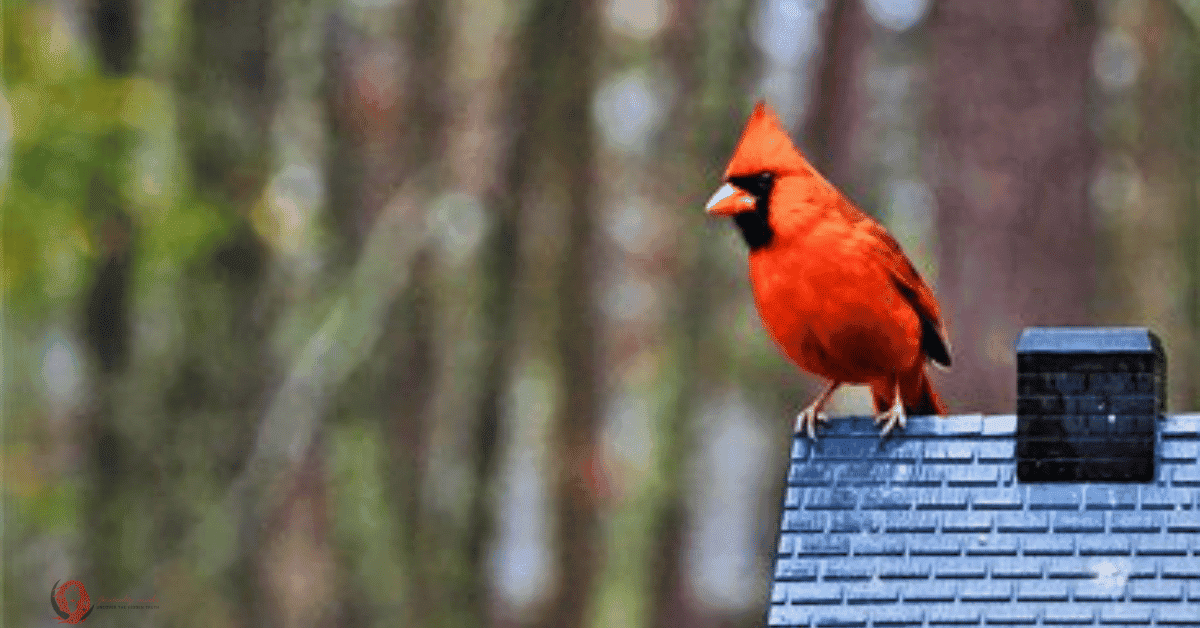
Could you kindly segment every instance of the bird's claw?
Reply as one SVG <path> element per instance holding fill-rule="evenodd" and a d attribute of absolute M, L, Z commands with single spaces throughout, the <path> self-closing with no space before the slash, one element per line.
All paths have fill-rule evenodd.
<path fill-rule="evenodd" d="M 892 430 L 898 426 L 902 429 L 906 428 L 907 418 L 902 407 L 897 405 L 875 416 L 874 419 L 877 425 L 882 424 L 881 438 L 887 436 Z"/>
<path fill-rule="evenodd" d="M 816 426 L 817 422 L 828 422 L 829 419 L 826 413 L 818 411 L 811 405 L 799 414 L 796 420 L 794 431 L 797 433 L 805 432 L 810 439 L 816 440 Z"/>

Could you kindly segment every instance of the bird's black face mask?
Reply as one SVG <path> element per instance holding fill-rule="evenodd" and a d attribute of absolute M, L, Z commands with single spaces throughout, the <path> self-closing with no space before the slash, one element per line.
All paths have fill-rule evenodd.
<path fill-rule="evenodd" d="M 754 196 L 756 200 L 754 211 L 749 211 L 736 214 L 733 219 L 747 245 L 752 251 L 767 246 L 773 238 L 773 231 L 768 223 L 769 201 L 774 182 L 774 176 L 767 171 L 756 175 L 736 177 L 731 177 L 728 182 L 734 186 Z"/>

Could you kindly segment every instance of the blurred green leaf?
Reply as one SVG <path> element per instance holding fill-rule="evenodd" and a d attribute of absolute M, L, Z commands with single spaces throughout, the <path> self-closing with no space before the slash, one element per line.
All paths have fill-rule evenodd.
<path fill-rule="evenodd" d="M 1193 29 L 1200 31 L 1200 0 L 1175 0 L 1177 4 L 1180 8 L 1191 21 Z"/>
<path fill-rule="evenodd" d="M 348 564 L 357 565 L 358 584 L 367 588 L 371 600 L 378 602 L 397 603 L 395 583 L 404 582 L 403 573 L 390 542 L 397 537 L 394 530 L 395 516 L 387 500 L 381 471 L 384 467 L 381 444 L 385 436 L 374 425 L 356 421 L 356 424 L 334 428 L 330 437 L 332 454 L 332 489 L 336 511 L 335 521 L 336 535 L 341 546 L 351 556 Z"/>
<path fill-rule="evenodd" d="M 77 487 L 71 482 L 61 479 L 54 479 L 29 496 L 19 496 L 14 499 L 15 515 L 12 519 L 20 522 L 32 529 L 47 533 L 72 533 L 78 529 L 81 504 L 81 496 Z"/>
<path fill-rule="evenodd" d="M 208 252 L 228 234 L 232 225 L 215 206 L 195 198 L 185 200 L 160 212 L 144 215 L 141 237 L 145 243 L 148 263 L 153 267 L 181 264 L 197 255 Z"/>

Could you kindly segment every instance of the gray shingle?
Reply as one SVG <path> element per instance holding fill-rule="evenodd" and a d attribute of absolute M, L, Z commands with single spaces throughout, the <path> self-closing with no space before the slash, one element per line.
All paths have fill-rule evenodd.
<path fill-rule="evenodd" d="M 842 589 L 840 585 L 824 583 L 793 583 L 788 585 L 788 592 L 787 596 L 789 603 L 806 605 L 821 604 L 836 604 L 842 601 Z"/>
<path fill-rule="evenodd" d="M 811 510 L 844 510 L 853 509 L 857 502 L 857 493 L 853 490 L 846 488 L 811 488 L 806 490 L 803 502 L 804 508 Z"/>
<path fill-rule="evenodd" d="M 994 516 L 988 512 L 971 511 L 973 512 L 949 512 L 944 515 L 942 527 L 942 533 L 970 533 L 991 532 L 994 525 Z"/>
<path fill-rule="evenodd" d="M 998 532 L 1025 532 L 1029 533 L 1040 532 L 1049 532 L 1050 526 L 1048 513 L 1040 512 L 1019 511 L 1015 512 L 1002 512 L 997 514 L 996 523 Z"/>
<path fill-rule="evenodd" d="M 1089 579 L 1094 577 L 1095 573 L 1091 565 L 1093 560 L 1075 557 L 1055 557 L 1046 559 L 1044 565 L 1048 577 L 1058 579 Z"/>
<path fill-rule="evenodd" d="M 1185 618 L 1200 616 L 1200 483 L 1188 456 L 1196 451 L 1200 436 L 1178 428 L 1182 425 L 1200 425 L 1200 420 L 1166 417 L 1162 426 L 1174 425 L 1156 483 L 1025 483 L 1016 479 L 1012 437 L 982 434 L 1010 422 L 975 415 L 950 422 L 916 416 L 898 436 L 880 441 L 869 419 L 833 423 L 816 446 L 793 444 L 796 460 L 789 472 L 768 615 L 768 626 L 991 626 L 995 625 L 1088 626 L 1187 625 Z"/>
<path fill-rule="evenodd" d="M 815 581 L 817 576 L 818 569 L 816 563 L 801 559 L 780 559 L 776 561 L 775 578 L 776 582 L 803 581 Z"/>
<path fill-rule="evenodd" d="M 844 561 L 827 563 L 821 577 L 826 582 L 865 580 L 872 578 L 875 572 L 874 565 L 861 561 Z"/>
<path fill-rule="evenodd" d="M 905 540 L 904 536 L 880 535 L 865 535 L 852 538 L 852 549 L 855 556 L 896 556 L 903 555 L 905 551 Z"/>
<path fill-rule="evenodd" d="M 1122 556 L 1131 554 L 1132 550 L 1130 538 L 1120 535 L 1106 535 L 1096 534 L 1094 535 L 1080 535 L 1078 541 L 1078 551 L 1081 556 Z"/>
<path fill-rule="evenodd" d="M 1161 564 L 1161 576 L 1165 579 L 1171 578 L 1194 579 L 1200 579 L 1200 557 L 1181 558 L 1177 557 L 1163 558 Z"/>
<path fill-rule="evenodd" d="M 908 584 L 904 590 L 904 601 L 912 603 L 921 604 L 943 602 L 954 602 L 957 596 L 958 585 L 951 581 L 921 581 Z"/>
<path fill-rule="evenodd" d="M 1149 624 L 1154 607 L 1146 605 L 1122 604 L 1110 604 L 1100 607 L 1100 623 L 1107 625 L 1140 625 Z"/>
<path fill-rule="evenodd" d="M 1057 533 L 1101 533 L 1105 531 L 1105 512 L 1085 512 L 1061 511 L 1054 513 L 1053 530 Z"/>
<path fill-rule="evenodd" d="M 878 627 L 907 626 L 921 626 L 924 622 L 924 610 L 917 606 L 894 606 L 877 608 L 871 610 L 873 626 Z"/>
<path fill-rule="evenodd" d="M 807 628 L 810 624 L 812 612 L 810 608 L 787 604 L 776 604 L 771 606 L 768 612 L 768 625 L 775 627 L 797 628 L 802 627 Z"/>
<path fill-rule="evenodd" d="M 1110 602 L 1123 600 L 1125 593 L 1125 586 L 1123 582 L 1117 579 L 1086 579 L 1076 583 L 1073 593 L 1073 602 Z"/>
<path fill-rule="evenodd" d="M 1136 512 L 1113 512 L 1110 529 L 1115 534 L 1140 533 L 1156 533 L 1161 531 L 1162 525 L 1162 517 L 1157 513 L 1140 511 Z"/>
<path fill-rule="evenodd" d="M 938 535 L 912 535 L 908 543 L 909 555 L 914 556 L 956 556 L 962 554 L 962 545 L 960 540 L 954 536 Z"/>
<path fill-rule="evenodd" d="M 848 604 L 877 604 L 896 603 L 899 599 L 899 587 L 895 585 L 881 582 L 872 582 L 870 583 L 854 583 L 846 586 L 845 597 Z"/>
<path fill-rule="evenodd" d="M 815 619 L 814 624 L 819 628 L 858 628 L 866 626 L 866 617 L 860 612 L 858 612 L 854 609 L 835 609 L 831 610 L 819 610 L 815 615 Z"/>
<path fill-rule="evenodd" d="M 991 571 L 989 576 L 993 579 L 1023 579 L 1042 578 L 1043 574 L 1040 560 L 1031 560 L 1025 557 L 998 557 L 989 561 Z"/>
<path fill-rule="evenodd" d="M 977 460 L 981 463 L 994 463 L 998 462 L 1005 463 L 1011 462 L 1015 456 L 1015 443 L 1010 439 L 1002 440 L 984 440 L 978 443 L 976 449 Z"/>
<path fill-rule="evenodd" d="M 975 606 L 938 605 L 927 609 L 927 623 L 932 626 L 953 626 L 978 625 L 981 618 L 980 609 Z"/>
<path fill-rule="evenodd" d="M 935 577 L 939 579 L 967 579 L 976 580 L 983 579 L 987 572 L 987 564 L 985 560 L 974 558 L 955 560 L 939 560 L 935 565 Z"/>
<path fill-rule="evenodd" d="M 1066 602 L 1069 598 L 1069 588 L 1067 582 L 1057 581 L 1022 581 L 1017 583 L 1016 600 L 1022 602 Z"/>
<path fill-rule="evenodd" d="M 1171 512 L 1167 514 L 1166 523 L 1167 531 L 1173 533 L 1200 533 L 1200 512 L 1188 511 L 1190 512 Z"/>
<path fill-rule="evenodd" d="M 1195 463 L 1200 456 L 1200 442 L 1193 440 L 1179 440 L 1172 439 L 1168 440 L 1164 440 L 1160 445 L 1159 453 L 1160 459 L 1164 461 L 1174 462 Z M 1192 466 L 1187 468 L 1193 469 L 1196 467 Z"/>
<path fill-rule="evenodd" d="M 829 529 L 830 533 L 875 533 L 883 528 L 883 517 L 881 512 L 859 511 L 830 512 Z"/>
<path fill-rule="evenodd" d="M 1200 626 L 1200 614 L 1197 614 L 1194 609 L 1176 606 L 1162 606 L 1155 610 L 1155 620 L 1157 625 L 1162 626 Z"/>
<path fill-rule="evenodd" d="M 987 626 L 1000 625 L 1033 625 L 1038 620 L 1039 609 L 1031 606 L 1019 604 L 995 604 L 985 609 L 984 616 Z"/>
<path fill-rule="evenodd" d="M 967 508 L 969 494 L 966 490 L 957 488 L 947 488 L 943 489 L 926 489 L 918 491 L 915 508 L 919 510 L 962 510 Z"/>
<path fill-rule="evenodd" d="M 1094 622 L 1096 613 L 1093 607 L 1085 605 L 1055 604 L 1044 607 L 1042 617 L 1043 624 L 1054 625 L 1088 625 Z"/>
<path fill-rule="evenodd" d="M 1116 486 L 1100 485 L 1087 486 L 1086 509 L 1112 510 L 1131 510 L 1137 507 L 1138 501 L 1138 487 L 1134 485 L 1120 485 Z"/>
<path fill-rule="evenodd" d="M 1156 535 L 1142 534 L 1140 535 L 1132 535 L 1131 539 L 1134 545 L 1136 554 L 1144 556 L 1159 556 L 1186 555 L 1190 550 L 1190 543 L 1188 537 L 1181 535 Z"/>
<path fill-rule="evenodd" d="M 992 488 L 988 487 L 972 491 L 972 508 L 976 510 L 1009 510 L 1022 508 L 1024 503 L 1024 491 L 1016 488 Z"/>
<path fill-rule="evenodd" d="M 910 510 L 913 505 L 911 496 L 908 491 L 892 488 L 887 489 L 881 488 L 866 488 L 861 494 L 861 509 L 884 510 Z"/>
<path fill-rule="evenodd" d="M 968 464 L 974 459 L 975 453 L 972 441 L 954 441 L 942 439 L 924 441 L 924 462 L 929 463 L 955 463 Z"/>
<path fill-rule="evenodd" d="M 928 559 L 920 558 L 913 559 L 899 558 L 883 558 L 878 560 L 877 566 L 879 577 L 886 579 L 928 579 L 932 571 L 932 564 Z"/>
<path fill-rule="evenodd" d="M 807 512 L 795 510 L 786 510 L 783 515 L 783 520 L 781 524 L 781 530 L 785 532 L 819 533 L 825 531 L 827 517 L 826 513 L 818 512 Z"/>
<path fill-rule="evenodd" d="M 1173 465 L 1171 474 L 1173 486 L 1178 487 L 1196 487 L 1200 486 L 1200 465 L 1194 458 L 1187 464 Z"/>
<path fill-rule="evenodd" d="M 1024 556 L 1067 555 L 1074 555 L 1076 543 L 1074 536 L 1054 535 L 1034 535 L 1021 535 L 1021 548 Z"/>
<path fill-rule="evenodd" d="M 1184 600 L 1184 592 L 1183 583 L 1174 581 L 1149 580 L 1151 581 L 1134 581 L 1129 584 L 1129 599 L 1134 602 L 1179 602 Z"/>
<path fill-rule="evenodd" d="M 967 536 L 964 545 L 965 554 L 969 556 L 1013 556 L 1017 554 L 1019 547 L 1019 540 L 1013 535 L 1005 535 L 980 534 Z"/>
<path fill-rule="evenodd" d="M 963 583 L 959 592 L 961 602 L 1007 602 L 1013 597 L 1013 587 L 1012 583 L 1001 581 L 973 581 Z"/>
<path fill-rule="evenodd" d="M 1180 488 L 1170 488 L 1158 486 L 1141 486 L 1141 509 L 1146 510 L 1175 510 L 1180 503 L 1188 503 L 1192 501 L 1192 491 Z"/>
<path fill-rule="evenodd" d="M 939 517 L 937 513 L 921 512 L 909 512 L 900 511 L 887 513 L 885 521 L 886 530 L 890 533 L 933 533 L 938 529 Z"/>
<path fill-rule="evenodd" d="M 1077 486 L 1062 484 L 1033 484 L 1029 486 L 1028 503 L 1029 508 L 1033 510 L 1073 510 L 1078 509 L 1081 503 L 1081 489 Z"/>
<path fill-rule="evenodd" d="M 807 536 L 801 539 L 797 554 L 803 556 L 844 556 L 849 554 L 850 543 L 849 538 L 843 535 L 822 535 L 818 536 Z"/>

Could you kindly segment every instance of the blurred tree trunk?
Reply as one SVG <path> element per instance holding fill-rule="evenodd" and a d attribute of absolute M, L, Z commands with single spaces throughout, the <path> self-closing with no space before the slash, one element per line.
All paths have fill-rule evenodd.
<path fill-rule="evenodd" d="M 322 54 L 325 106 L 330 142 L 326 171 L 329 193 L 329 213 L 342 250 L 338 260 L 348 264 L 366 236 L 363 213 L 361 191 L 363 184 L 363 145 L 365 141 L 363 123 L 368 119 L 356 75 L 361 59 L 365 52 L 365 43 L 341 10 L 332 10 L 325 20 Z"/>
<path fill-rule="evenodd" d="M 516 30 L 498 104 L 499 113 L 495 128 L 499 131 L 496 184 L 486 191 L 485 204 L 490 211 L 490 226 L 483 240 L 479 263 L 483 271 L 480 311 L 485 327 L 482 331 L 480 394 L 475 420 L 468 427 L 472 442 L 468 455 L 473 464 L 466 528 L 465 584 L 459 594 L 473 616 L 471 626 L 489 626 L 492 622 L 487 553 L 495 534 L 496 486 L 500 460 L 499 437 L 512 418 L 506 407 L 506 392 L 513 376 L 518 347 L 518 273 L 524 241 L 520 228 L 530 193 L 529 182 L 533 174 L 537 145 L 536 127 L 547 100 L 547 68 L 553 56 L 547 45 L 555 35 L 557 25 L 545 15 L 543 2 L 526 9 Z"/>
<path fill-rule="evenodd" d="M 122 207 L 110 206 L 101 210 L 96 240 L 100 242 L 100 264 L 89 293 L 84 319 L 85 338 L 98 365 L 94 404 L 88 413 L 84 442 L 88 444 L 87 470 L 90 487 L 86 494 L 87 541 L 89 553 L 88 575 L 116 589 L 126 586 L 142 564 L 138 556 L 123 558 L 120 548 L 142 547 L 151 540 L 145 534 L 133 539 L 127 522 L 132 504 L 140 510 L 148 505 L 148 496 L 138 480 L 151 471 L 133 438 L 123 428 L 120 383 L 125 376 L 131 340 L 130 309 L 135 235 L 130 221 Z M 105 204 L 103 199 L 111 199 L 116 182 L 100 179 L 93 186 L 93 203 Z"/>
<path fill-rule="evenodd" d="M 690 465 L 696 450 L 695 417 L 705 399 L 703 391 L 713 383 L 710 379 L 727 377 L 729 372 L 703 366 L 725 363 L 722 354 L 726 349 L 704 339 L 713 337 L 714 314 L 719 305 L 712 280 L 717 267 L 716 248 L 700 238 L 711 232 L 699 226 L 681 231 L 676 248 L 681 268 L 678 312 L 684 313 L 679 324 L 669 324 L 661 331 L 669 341 L 667 381 L 671 382 L 665 415 L 656 432 L 661 443 L 657 454 L 663 477 L 663 490 L 651 530 L 649 623 L 657 628 L 711 625 L 715 620 L 691 593 L 685 563 Z M 667 118 L 672 121 L 668 145 L 680 189 L 704 190 L 717 184 L 709 174 L 722 171 L 741 129 L 728 125 L 729 112 L 743 110 L 755 76 L 752 41 L 747 37 L 730 37 L 730 27 L 740 30 L 749 23 L 756 4 L 747 0 L 720 6 L 692 0 L 677 0 L 671 25 L 663 40 L 664 57 L 679 82 L 675 109 Z M 704 219 L 693 205 L 681 207 L 689 224 Z"/>
<path fill-rule="evenodd" d="M 1173 0 L 1145 2 L 1140 16 L 1129 16 L 1137 22 L 1118 24 L 1133 33 L 1139 46 L 1127 53 L 1142 55 L 1134 103 L 1127 103 L 1119 130 L 1124 131 L 1119 156 L 1128 160 L 1127 148 L 1133 147 L 1132 164 L 1116 162 L 1110 166 L 1114 173 L 1129 176 L 1122 199 L 1104 199 L 1111 204 L 1115 254 L 1112 301 L 1120 315 L 1119 324 L 1146 324 L 1160 334 L 1168 353 L 1169 407 L 1182 411 L 1191 410 L 1200 399 L 1200 385 L 1192 374 L 1200 363 L 1196 330 L 1200 315 L 1197 290 L 1198 212 L 1197 202 L 1197 138 L 1200 122 L 1197 118 L 1197 65 L 1196 32 Z"/>
<path fill-rule="evenodd" d="M 1095 279 L 1095 231 L 1087 194 L 1097 145 L 1089 126 L 1089 80 L 1098 20 L 1094 3 L 1031 0 L 997 3 L 986 0 L 959 0 L 938 2 L 931 17 L 933 158 L 930 175 L 938 205 L 939 295 L 947 320 L 956 363 L 945 392 L 949 404 L 964 411 L 1012 412 L 1015 401 L 1012 383 L 1015 340 L 1022 326 L 1087 324 L 1092 320 Z"/>
<path fill-rule="evenodd" d="M 388 439 L 389 454 L 384 483 L 391 489 L 398 532 L 396 541 L 400 551 L 403 571 L 410 576 L 409 582 L 396 585 L 407 592 L 407 605 L 403 623 L 410 625 L 429 625 L 428 616 L 436 603 L 445 601 L 428 577 L 429 567 L 435 563 L 437 546 L 424 537 L 423 522 L 422 484 L 427 458 L 428 414 L 431 407 L 435 366 L 434 312 L 430 281 L 432 260 L 426 247 L 413 259 L 411 283 L 396 301 L 387 317 L 380 348 L 383 368 L 378 380 L 377 402 Z"/>
<path fill-rule="evenodd" d="M 268 30 L 274 7 L 273 0 L 193 0 L 188 6 L 190 17 L 190 49 L 179 75 L 177 87 L 181 95 L 181 134 L 197 188 L 202 195 L 247 211 L 261 188 L 267 156 L 267 131 L 275 97 L 271 88 L 269 66 L 271 38 Z"/>
<path fill-rule="evenodd" d="M 94 180 L 103 265 L 86 312 L 86 332 L 103 369 L 90 465 L 93 484 L 87 509 L 92 578 L 103 584 L 97 595 L 111 595 L 134 584 L 133 578 L 148 576 L 155 561 L 176 554 L 196 511 L 206 506 L 196 494 L 224 490 L 245 460 L 255 422 L 252 418 L 272 369 L 265 365 L 263 347 L 269 312 L 260 307 L 265 251 L 245 219 L 265 180 L 261 145 L 272 101 L 266 92 L 266 39 L 261 26 L 270 13 L 264 3 L 197 2 L 182 8 L 193 20 L 178 68 L 154 68 L 158 71 L 177 70 L 182 147 L 203 204 L 216 206 L 233 227 L 223 241 L 214 243 L 196 255 L 182 251 L 163 265 L 179 268 L 148 267 L 138 259 L 138 233 L 120 207 L 119 178 L 137 139 L 117 132 L 107 140 L 105 170 Z M 136 2 L 103 2 L 90 6 L 103 49 L 100 55 L 107 72 L 121 75 L 135 68 L 139 16 L 127 13 L 140 5 Z M 188 612 L 225 606 L 204 582 L 182 592 L 170 586 L 163 590 L 164 615 L 171 617 L 179 596 L 188 598 Z M 245 608 L 262 613 L 246 560 L 235 575 Z M 165 347 L 150 349 L 137 343 L 159 331 Z M 214 626 L 222 623 L 217 614 L 200 613 Z M 132 281 L 136 268 L 143 278 L 154 277 L 154 282 Z M 180 329 L 167 331 L 165 321 L 178 321 Z"/>
<path fill-rule="evenodd" d="M 665 488 L 660 500 L 661 506 L 650 531 L 653 545 L 649 555 L 650 575 L 647 581 L 651 585 L 649 624 L 656 628 L 695 625 L 698 611 L 688 593 L 684 567 L 684 557 L 687 510 L 684 489 L 687 477 L 685 461 L 690 447 L 694 445 L 691 428 L 699 375 L 694 368 L 702 334 L 711 313 L 708 305 L 713 303 L 706 278 L 713 263 L 711 254 L 693 236 L 691 246 L 681 241 L 677 250 L 697 253 L 684 278 L 684 292 L 680 310 L 692 314 L 683 319 L 687 325 L 674 336 L 671 360 L 677 372 L 676 388 L 663 425 L 657 432 L 662 442 L 660 458 Z M 688 133 L 689 129 L 704 128 L 699 105 L 705 76 L 696 60 L 707 37 L 705 5 L 697 0 L 676 0 L 675 17 L 664 37 L 663 47 L 671 70 L 679 79 L 676 111 L 667 118 L 677 121 L 673 145 L 680 153 L 689 152 L 684 159 L 699 172 L 705 172 L 709 156 L 701 144 L 712 135 Z M 698 189 L 703 189 L 703 179 L 697 175 L 691 183 Z"/>
<path fill-rule="evenodd" d="M 277 373 L 265 344 L 277 308 L 269 293 L 271 250 L 249 223 L 250 212 L 262 198 L 270 168 L 270 122 L 277 98 L 270 70 L 273 44 L 269 29 L 276 4 L 270 0 L 195 0 L 184 5 L 188 36 L 175 73 L 179 104 L 180 140 L 197 197 L 217 207 L 232 226 L 222 242 L 183 271 L 180 289 L 181 314 L 186 326 L 181 354 L 164 395 L 163 407 L 168 426 L 163 441 L 186 445 L 164 448 L 164 468 L 181 463 L 172 457 L 205 461 L 215 486 L 209 490 L 223 491 L 246 462 L 246 453 L 251 451 L 265 391 Z M 252 527 L 250 536 L 242 539 L 242 553 L 229 574 L 237 593 L 232 600 L 213 599 L 213 583 L 199 581 L 174 592 L 181 598 L 202 597 L 201 604 L 219 607 L 230 601 L 250 624 L 275 626 L 258 566 L 259 530 Z M 203 469 L 193 467 L 179 479 L 194 482 Z M 185 527 L 175 525 L 167 538 L 180 538 Z"/>
<path fill-rule="evenodd" d="M 323 438 L 316 438 L 298 467 L 290 469 L 282 488 L 284 497 L 261 523 L 260 544 L 252 549 L 249 555 L 256 563 L 257 584 L 263 593 L 264 609 L 256 612 L 262 618 L 258 626 L 286 628 L 308 628 L 334 625 L 331 608 L 334 591 L 333 557 L 329 546 L 330 518 L 328 511 L 328 476 Z"/>
<path fill-rule="evenodd" d="M 597 516 L 597 488 L 591 475 L 600 416 L 600 378 L 597 346 L 598 318 L 595 300 L 598 255 L 596 217 L 598 204 L 595 133 L 591 108 L 595 79 L 595 53 L 599 46 L 599 4 L 582 2 L 562 3 L 547 1 L 532 9 L 547 29 L 535 34 L 550 46 L 546 75 L 557 97 L 548 104 L 555 109 L 542 128 L 551 171 L 561 172 L 566 189 L 562 191 L 565 235 L 558 268 L 556 351 L 564 392 L 553 428 L 550 487 L 557 506 L 557 562 L 558 584 L 541 625 L 545 628 L 583 628 L 590 615 L 599 558 L 600 537 Z"/>
<path fill-rule="evenodd" d="M 324 249 L 316 235 L 320 214 L 325 208 L 325 134 L 321 92 L 324 66 L 321 62 L 325 6 L 324 0 L 280 0 L 271 7 L 267 32 L 278 34 L 269 43 L 269 72 L 275 103 L 269 114 L 266 163 L 269 168 L 269 182 L 250 215 L 259 236 L 268 241 L 275 255 L 259 298 L 283 304 L 287 313 L 306 311 L 322 283 L 319 270 L 323 265 Z M 312 406 L 317 417 L 302 457 L 291 459 L 277 479 L 285 498 L 273 502 L 264 495 L 250 493 L 260 500 L 243 509 L 243 528 L 253 528 L 243 549 L 255 563 L 257 583 L 263 597 L 262 624 L 284 628 L 308 628 L 331 625 L 334 621 L 335 577 L 329 509 L 328 447 L 320 419 L 324 418 L 323 406 L 314 395 Z M 258 449 L 272 419 L 260 417 Z M 293 439 L 306 428 L 297 420 Z M 264 360 L 276 357 L 264 350 Z"/>
<path fill-rule="evenodd" d="M 1183 124 L 1181 153 L 1183 183 L 1182 221 L 1183 243 L 1182 250 L 1185 282 L 1184 301 L 1184 315 L 1190 334 L 1187 338 L 1186 357 L 1180 373 L 1194 373 L 1200 366 L 1200 173 L 1200 85 L 1200 23 L 1192 21 L 1192 29 L 1179 35 L 1177 41 L 1183 52 L 1179 59 L 1185 66 L 1182 78 L 1182 91 L 1184 95 L 1181 102 Z M 1187 382 L 1179 394 L 1180 403 L 1172 411 L 1190 411 L 1200 407 L 1200 379 L 1188 377 Z"/>
<path fill-rule="evenodd" d="M 443 186 L 445 135 L 444 112 L 446 59 L 450 36 L 447 4 L 439 1 L 419 0 L 411 3 L 378 9 L 365 19 L 390 21 L 392 27 L 372 36 L 360 34 L 371 29 L 352 25 L 337 12 L 327 21 L 325 66 L 330 68 L 328 98 L 334 132 L 333 158 L 329 164 L 334 215 L 347 257 L 353 257 L 381 211 L 400 185 L 417 180 L 425 193 L 419 215 L 423 222 L 436 203 L 433 194 Z M 360 376 L 340 399 L 354 411 L 381 418 L 387 453 L 382 477 L 397 525 L 387 543 L 397 547 L 400 577 L 389 599 L 359 600 L 368 607 L 391 606 L 401 610 L 391 618 L 405 625 L 429 625 L 448 603 L 445 590 L 451 586 L 439 580 L 435 570 L 448 548 L 435 530 L 426 530 L 426 509 L 421 494 L 427 466 L 437 363 L 445 359 L 444 343 L 435 336 L 439 316 L 433 294 L 434 259 L 427 244 L 413 257 L 409 284 L 388 310 L 380 343 Z M 348 608 L 350 616 L 370 615 L 368 608 Z"/>
<path fill-rule="evenodd" d="M 123 417 L 121 383 L 128 372 L 132 336 L 131 311 L 133 275 L 137 250 L 135 229 L 122 195 L 120 168 L 128 165 L 136 139 L 128 129 L 116 128 L 99 140 L 108 159 L 91 174 L 88 214 L 96 232 L 91 237 L 100 253 L 96 275 L 90 288 L 83 317 L 84 336 L 98 368 L 95 402 L 87 418 L 86 437 L 80 440 L 89 445 L 87 467 L 91 486 L 86 498 L 89 564 L 85 565 L 90 576 L 114 589 L 125 586 L 149 560 L 148 552 L 125 556 L 130 547 L 148 549 L 152 536 L 128 524 L 131 511 L 148 512 L 152 502 L 140 479 L 153 472 Z M 89 8 L 88 25 L 105 73 L 119 78 L 132 71 L 136 61 L 137 45 L 134 26 L 139 18 L 135 3 L 114 0 L 98 2 Z"/>
<path fill-rule="evenodd" d="M 798 139 L 806 156 L 826 178 L 851 198 L 861 203 L 865 196 L 864 191 L 868 184 L 864 179 L 863 168 L 854 162 L 855 150 L 868 108 L 863 101 L 864 66 L 871 25 L 861 1 L 828 3 L 821 20 L 824 27 L 820 45 L 821 50 L 811 82 L 809 112 L 803 123 Z"/>
<path fill-rule="evenodd" d="M 386 354 L 380 392 L 390 448 L 388 480 L 394 492 L 402 553 L 406 571 L 411 574 L 408 625 L 430 625 L 430 615 L 449 602 L 432 566 L 437 564 L 441 547 L 426 529 L 422 489 L 428 461 L 428 446 L 436 367 L 445 347 L 434 337 L 436 317 L 445 315 L 434 310 L 434 260 L 428 244 L 414 257 L 409 286 L 394 307 L 386 325 L 381 350 Z M 447 54 L 449 43 L 449 5 L 443 0 L 416 0 L 401 10 L 397 23 L 402 73 L 394 79 L 403 84 L 393 119 L 389 120 L 398 133 L 396 150 L 372 158 L 387 160 L 400 177 L 421 177 L 431 194 L 443 187 L 441 179 L 445 171 L 445 135 Z M 423 219 L 435 209 L 435 198 L 428 198 L 422 215 Z"/>
<path fill-rule="evenodd" d="M 126 75 L 134 69 L 140 45 L 140 40 L 138 3 L 134 0 L 94 0 L 87 4 L 93 36 L 97 46 L 98 56 L 105 72 L 111 75 L 118 76 Z"/>

